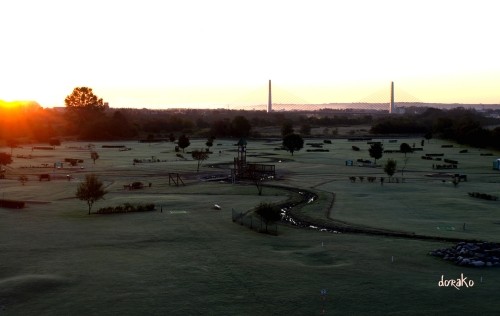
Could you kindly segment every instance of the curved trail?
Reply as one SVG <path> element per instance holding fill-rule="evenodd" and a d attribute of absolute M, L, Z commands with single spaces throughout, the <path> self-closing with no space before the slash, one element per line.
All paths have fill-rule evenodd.
<path fill-rule="evenodd" d="M 337 220 L 331 217 L 331 213 L 335 200 L 335 193 L 331 192 L 332 198 L 326 211 L 325 217 L 326 221 L 309 217 L 300 212 L 300 208 L 308 203 L 317 199 L 318 195 L 306 189 L 268 184 L 263 184 L 263 186 L 281 189 L 297 193 L 301 196 L 301 202 L 296 202 L 286 201 L 277 204 L 285 213 L 281 221 L 302 228 L 314 229 L 336 233 L 354 233 L 384 236 L 446 242 L 480 242 L 480 240 L 448 237 L 444 237 L 416 234 L 414 232 L 398 231 L 361 225 L 351 223 L 343 221 Z M 266 156 L 268 154 L 256 155 L 257 156 L 269 158 L 270 162 L 274 162 L 279 161 L 275 158 Z M 213 167 L 222 168 L 218 164 Z M 332 179 L 325 182 L 333 181 Z"/>
<path fill-rule="evenodd" d="M 342 221 L 331 218 L 330 213 L 334 203 L 334 194 L 326 213 L 327 222 L 309 217 L 298 212 L 299 209 L 310 201 L 311 197 L 318 197 L 315 193 L 303 189 L 286 187 L 277 185 L 266 185 L 264 186 L 282 189 L 295 192 L 301 192 L 302 200 L 297 203 L 287 201 L 277 205 L 279 208 L 287 210 L 282 221 L 297 227 L 321 230 L 336 233 L 356 233 L 372 235 L 406 238 L 424 240 L 447 242 L 481 242 L 476 239 L 470 239 L 446 237 L 433 236 L 416 234 L 412 232 L 398 231 L 391 230 L 360 225 Z"/>

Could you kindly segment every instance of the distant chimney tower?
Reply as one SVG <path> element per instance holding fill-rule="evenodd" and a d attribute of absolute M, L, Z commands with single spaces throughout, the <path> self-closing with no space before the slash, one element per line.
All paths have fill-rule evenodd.
<path fill-rule="evenodd" d="M 395 113 L 395 109 L 394 96 L 394 82 L 391 82 L 391 93 L 390 106 L 389 113 L 391 114 Z"/>
<path fill-rule="evenodd" d="M 268 98 L 267 113 L 273 112 L 272 111 L 272 93 L 271 84 L 271 80 L 269 80 L 268 89 Z"/>

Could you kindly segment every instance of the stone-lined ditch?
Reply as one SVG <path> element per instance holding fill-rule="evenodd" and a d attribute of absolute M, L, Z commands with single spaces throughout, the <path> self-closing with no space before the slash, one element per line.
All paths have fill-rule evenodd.
<path fill-rule="evenodd" d="M 393 237 L 426 240 L 444 242 L 455 242 L 457 244 L 451 248 L 437 249 L 428 253 L 430 255 L 440 257 L 445 260 L 450 261 L 458 265 L 474 267 L 500 267 L 500 244 L 475 240 L 471 240 L 456 238 L 421 235 L 410 232 L 396 231 L 376 228 L 358 225 L 336 220 L 330 218 L 323 220 L 312 218 L 300 212 L 302 207 L 315 201 L 318 199 L 318 195 L 308 190 L 285 186 L 264 184 L 265 187 L 271 187 L 285 190 L 296 193 L 301 197 L 297 200 L 292 198 L 275 206 L 281 208 L 281 222 L 301 228 L 310 229 L 333 233 L 355 233 Z M 231 163 L 214 165 L 211 167 L 220 168 L 227 167 Z M 268 157 L 273 162 L 279 161 L 277 159 Z M 333 206 L 334 200 L 332 200 L 330 208 Z"/>

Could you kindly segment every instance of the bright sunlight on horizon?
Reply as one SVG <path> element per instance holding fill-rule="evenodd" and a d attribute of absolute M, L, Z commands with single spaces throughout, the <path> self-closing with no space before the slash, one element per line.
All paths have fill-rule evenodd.
<path fill-rule="evenodd" d="M 225 107 L 236 103 L 259 102 L 245 99 L 255 91 L 262 91 L 262 105 L 268 100 L 265 90 L 268 81 L 307 103 L 357 102 L 382 89 L 388 89 L 391 81 L 421 102 L 500 104 L 500 43 L 497 39 L 497 2 L 492 0 L 464 1 L 460 0 L 358 1 L 314 0 L 305 1 L 221 0 L 205 1 L 199 0 L 177 1 L 144 0 L 104 1 L 91 0 L 83 2 L 49 0 L 45 1 L 21 0 L 0 3 L 2 38 L 0 69 L 0 101 L 34 100 L 44 107 L 64 106 L 64 99 L 76 86 L 88 86 L 112 107 L 161 108 L 186 106 Z"/>

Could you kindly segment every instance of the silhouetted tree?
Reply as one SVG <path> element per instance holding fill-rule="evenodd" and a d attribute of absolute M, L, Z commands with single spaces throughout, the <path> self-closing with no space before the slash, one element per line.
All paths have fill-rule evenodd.
<path fill-rule="evenodd" d="M 411 146 L 409 144 L 405 143 L 401 143 L 400 148 L 400 152 L 401 150 L 402 154 L 403 152 L 406 158 L 407 153 L 409 153 L 413 152 L 413 150 Z"/>
<path fill-rule="evenodd" d="M 208 148 L 211 148 L 213 145 L 214 138 L 213 137 L 209 137 L 206 142 L 207 143 L 205 143 Z"/>
<path fill-rule="evenodd" d="M 384 167 L 384 171 L 389 177 L 389 179 L 393 176 L 396 171 L 397 163 L 396 161 L 392 159 L 388 159 Z"/>
<path fill-rule="evenodd" d="M 79 185 L 77 189 L 76 196 L 79 199 L 87 202 L 88 208 L 88 214 L 90 214 L 92 206 L 95 202 L 99 200 L 104 198 L 104 195 L 108 192 L 104 190 L 103 183 L 99 180 L 97 176 L 93 174 L 88 174 L 90 175 L 86 175 L 85 180 L 81 183 Z"/>
<path fill-rule="evenodd" d="M 383 146 L 381 143 L 378 142 L 372 143 L 369 149 L 370 158 L 371 157 L 375 159 L 375 165 L 378 158 L 379 159 L 382 157 L 383 153 Z"/>
<path fill-rule="evenodd" d="M 0 152 L 0 168 L 2 165 L 5 166 L 12 163 L 13 162 L 12 157 L 12 155 L 6 153 Z"/>
<path fill-rule="evenodd" d="M 291 152 L 291 153 L 293 157 L 294 152 L 299 150 L 303 148 L 304 142 L 303 138 L 299 135 L 294 133 L 286 135 L 283 139 L 283 143 L 282 144 L 287 150 Z"/>
<path fill-rule="evenodd" d="M 104 103 L 102 98 L 98 98 L 93 92 L 91 88 L 85 87 L 76 87 L 70 95 L 65 98 L 65 104 L 68 110 L 81 109 L 89 111 L 105 111 Z"/>
<path fill-rule="evenodd" d="M 94 165 L 95 163 L 95 162 L 98 158 L 99 160 L 99 154 L 97 152 L 93 151 L 91 153 L 91 160 L 92 158 Z"/>
<path fill-rule="evenodd" d="M 76 87 L 70 95 L 65 98 L 65 103 L 69 119 L 73 124 L 72 128 L 80 133 L 91 123 L 95 123 L 96 119 L 104 114 L 105 107 L 102 98 L 98 98 L 93 92 L 91 88 L 85 87 Z M 92 131 L 100 132 L 101 128 L 92 127 Z M 86 131 L 87 135 L 90 131 Z"/>
<path fill-rule="evenodd" d="M 190 143 L 190 141 L 188 137 L 184 134 L 180 136 L 178 140 L 178 146 L 184 151 L 185 148 L 189 147 Z"/>
<path fill-rule="evenodd" d="M 197 160 L 197 172 L 199 172 L 199 170 L 201 163 L 209 157 L 209 153 L 205 151 L 198 150 L 194 150 L 192 153 L 192 158 L 196 160 Z"/>
<path fill-rule="evenodd" d="M 256 208 L 255 212 L 262 220 L 265 224 L 266 228 L 266 234 L 268 231 L 268 224 L 278 221 L 281 219 L 281 215 L 280 210 L 279 208 L 269 203 L 262 203 Z"/>

